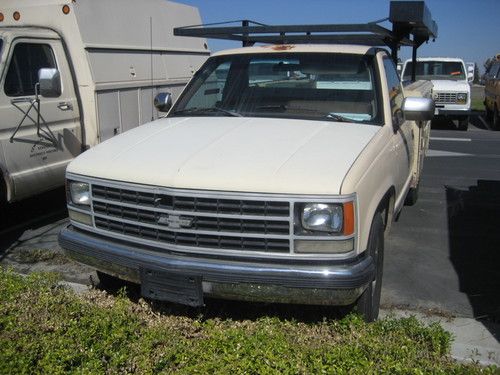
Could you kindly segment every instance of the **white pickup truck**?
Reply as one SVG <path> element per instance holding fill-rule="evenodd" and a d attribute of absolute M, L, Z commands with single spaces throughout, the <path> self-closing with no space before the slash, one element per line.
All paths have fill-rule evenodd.
<path fill-rule="evenodd" d="M 427 58 L 418 58 L 416 66 L 416 80 L 429 80 L 433 83 L 432 96 L 435 102 L 435 113 L 436 117 L 446 117 L 452 120 L 458 120 L 458 130 L 468 130 L 469 118 L 471 107 L 471 89 L 465 64 L 462 59 L 455 58 L 429 57 Z M 408 60 L 404 63 L 402 76 L 403 84 L 410 81 L 412 72 L 412 61 Z"/>
<path fill-rule="evenodd" d="M 68 207 L 71 225 L 61 231 L 59 242 L 74 259 L 97 268 L 102 279 L 109 279 L 109 275 L 140 283 L 144 297 L 201 306 L 204 296 L 242 300 L 353 306 L 369 321 L 377 319 L 380 299 L 385 235 L 407 200 L 414 203 L 434 109 L 430 83 L 417 82 L 403 90 L 393 60 L 385 49 L 355 45 L 272 44 L 225 51 L 213 54 L 195 75 L 172 108 L 169 96 L 157 104 L 164 111 L 170 110 L 167 116 L 104 142 L 76 158 L 67 169 Z"/>

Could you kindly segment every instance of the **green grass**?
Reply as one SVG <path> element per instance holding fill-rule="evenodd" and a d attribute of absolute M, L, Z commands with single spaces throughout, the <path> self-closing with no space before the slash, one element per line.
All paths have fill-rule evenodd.
<path fill-rule="evenodd" d="M 312 323 L 276 317 L 234 320 L 227 318 L 161 313 L 142 300 L 135 304 L 123 295 L 110 296 L 100 291 L 92 291 L 82 297 L 60 286 L 56 275 L 36 273 L 24 278 L 9 271 L 0 270 L 0 374 L 46 373 L 51 374 L 137 373 L 142 374 L 167 373 L 194 374 L 218 373 L 229 374 L 314 374 L 318 373 L 347 374 L 428 374 L 496 373 L 497 368 L 482 368 L 474 364 L 459 364 L 448 358 L 451 336 L 437 324 L 424 326 L 414 318 L 400 319 L 385 319 L 368 325 L 354 314 L 339 320 L 324 320 Z"/>
<path fill-rule="evenodd" d="M 483 98 L 472 98 L 471 103 L 471 108 L 472 110 L 483 111 L 485 110 L 485 107 L 483 102 Z"/>

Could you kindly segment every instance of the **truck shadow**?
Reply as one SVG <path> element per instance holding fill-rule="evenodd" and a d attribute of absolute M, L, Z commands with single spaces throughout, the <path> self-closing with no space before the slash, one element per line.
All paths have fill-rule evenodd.
<path fill-rule="evenodd" d="M 457 130 L 457 125 L 451 120 L 447 118 L 439 118 L 437 119 L 433 119 L 431 122 L 431 129 L 436 130 Z"/>
<path fill-rule="evenodd" d="M 187 317 L 200 320 L 217 319 L 229 319 L 233 321 L 257 320 L 261 318 L 277 318 L 283 320 L 292 320 L 307 323 L 318 323 L 325 320 L 340 319 L 347 315 L 348 309 L 344 307 L 323 306 L 249 302 L 209 298 L 205 298 L 203 307 L 192 307 L 184 305 L 147 299 L 147 301 L 153 311 L 160 314 L 179 317 Z M 96 288 L 116 296 L 122 293 L 123 287 L 128 298 L 136 304 L 141 297 L 140 285 L 120 280 L 116 280 L 116 283 L 105 285 L 97 284 Z"/>
<path fill-rule="evenodd" d="M 65 193 L 64 188 L 59 188 L 22 201 L 9 204 L 5 207 L 0 208 L 0 262 L 5 256 L 9 249 L 15 246 L 21 245 L 26 239 L 22 235 L 27 231 L 33 231 L 38 236 L 43 236 L 44 232 L 48 232 L 53 230 L 52 225 L 58 221 L 67 217 Z"/>
<path fill-rule="evenodd" d="M 460 291 L 467 294 L 475 318 L 484 322 L 485 326 L 491 330 L 491 324 L 500 323 L 500 273 L 498 269 L 500 264 L 500 234 L 498 218 L 500 218 L 500 181 L 488 180 L 478 180 L 476 186 L 470 186 L 467 190 L 459 189 L 450 186 L 446 187 L 450 258 L 459 278 Z"/>
<path fill-rule="evenodd" d="M 456 122 L 450 119 L 446 118 L 440 118 L 432 120 L 431 125 L 431 129 L 436 130 L 454 130 L 458 131 Z M 486 130 L 490 130 L 485 124 L 482 119 L 487 122 L 483 113 L 477 111 L 470 116 L 469 124 L 476 128 Z M 491 128 L 491 124 L 489 122 L 490 126 Z"/>

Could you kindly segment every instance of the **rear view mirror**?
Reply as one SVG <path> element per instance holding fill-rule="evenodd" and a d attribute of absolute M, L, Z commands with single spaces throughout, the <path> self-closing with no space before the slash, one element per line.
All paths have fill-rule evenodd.
<path fill-rule="evenodd" d="M 402 107 L 403 112 L 405 120 L 412 121 L 425 121 L 430 120 L 434 117 L 435 105 L 434 101 L 432 99 L 420 97 L 409 97 L 404 99 Z"/>
<path fill-rule="evenodd" d="M 43 68 L 39 70 L 38 74 L 40 95 L 44 97 L 59 97 L 61 94 L 61 81 L 60 74 L 58 70 L 53 68 Z"/>
<path fill-rule="evenodd" d="M 154 99 L 154 105 L 157 110 L 161 112 L 168 112 L 172 105 L 172 97 L 171 93 L 165 92 L 167 93 L 158 93 Z"/>

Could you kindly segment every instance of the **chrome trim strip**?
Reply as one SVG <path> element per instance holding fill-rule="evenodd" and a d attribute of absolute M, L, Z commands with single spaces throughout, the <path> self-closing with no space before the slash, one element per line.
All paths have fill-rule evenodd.
<path fill-rule="evenodd" d="M 68 211 L 70 210 L 93 216 L 93 213 L 91 207 L 93 206 L 89 206 L 89 209 L 83 209 L 75 206 L 71 204 L 67 204 L 67 207 Z"/>
<path fill-rule="evenodd" d="M 252 257 L 266 259 L 309 259 L 330 261 L 350 259 L 357 255 L 355 250 L 345 253 L 329 254 L 326 256 L 319 254 L 302 254 L 296 253 L 292 254 L 285 252 L 281 253 L 277 252 L 247 251 L 239 250 L 221 250 L 216 248 L 196 247 L 184 246 L 173 244 L 166 244 L 158 241 L 148 240 L 99 229 L 99 228 L 92 228 L 70 220 L 71 225 L 84 231 L 98 234 L 112 239 L 126 241 L 132 245 L 137 244 L 170 251 L 182 252 L 192 254 L 207 254 L 224 257 L 243 258 L 250 258 Z"/>

